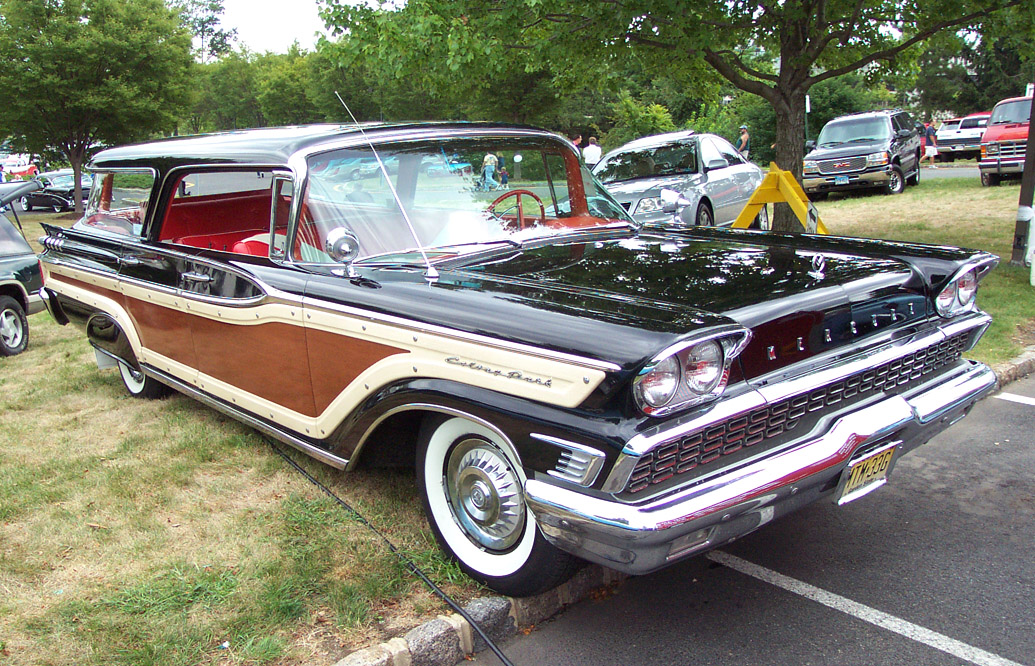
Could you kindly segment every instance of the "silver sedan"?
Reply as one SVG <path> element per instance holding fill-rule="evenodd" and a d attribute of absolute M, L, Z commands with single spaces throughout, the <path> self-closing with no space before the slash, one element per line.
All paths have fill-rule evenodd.
<path fill-rule="evenodd" d="M 593 169 L 593 173 L 614 197 L 640 222 L 652 224 L 676 223 L 702 226 L 731 225 L 764 177 L 761 169 L 741 156 L 730 143 L 716 135 L 698 133 L 688 130 L 644 137 L 628 143 L 606 154 Z M 661 190 L 674 190 L 689 202 L 677 217 L 665 211 Z M 764 209 L 756 223 L 768 229 L 768 217 Z"/>

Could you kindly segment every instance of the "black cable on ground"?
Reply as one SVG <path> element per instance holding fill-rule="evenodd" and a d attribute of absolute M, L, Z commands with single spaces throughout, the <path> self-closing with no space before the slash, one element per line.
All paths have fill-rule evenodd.
<path fill-rule="evenodd" d="M 304 469 L 285 452 L 272 440 L 268 440 L 272 448 L 297 471 L 351 514 L 364 526 L 372 532 L 386 544 L 387 548 L 449 606 L 465 619 L 500 660 L 504 666 L 514 666 L 495 643 L 480 627 L 474 619 L 437 585 L 411 560 L 397 549 L 391 541 L 385 536 L 354 508 Z"/>

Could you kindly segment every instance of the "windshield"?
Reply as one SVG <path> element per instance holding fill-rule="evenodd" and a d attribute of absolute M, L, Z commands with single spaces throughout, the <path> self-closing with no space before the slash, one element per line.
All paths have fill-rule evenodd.
<path fill-rule="evenodd" d="M 846 143 L 876 141 L 889 139 L 891 134 L 890 123 L 884 117 L 871 117 L 831 121 L 824 126 L 818 138 L 818 146 L 834 146 Z"/>
<path fill-rule="evenodd" d="M 451 257 L 494 244 L 513 245 L 532 239 L 584 228 L 633 223 L 626 213 L 581 165 L 576 155 L 564 144 L 553 138 L 500 136 L 377 145 L 377 153 L 385 166 L 383 171 L 370 148 L 355 147 L 317 154 L 308 158 L 309 171 L 293 253 L 295 260 L 324 263 L 335 261 L 328 249 L 344 234 L 353 236 L 359 247 L 359 259 L 409 263 L 423 261 L 416 249 L 425 248 L 430 259 Z M 393 186 L 401 202 L 405 217 L 392 193 Z"/>
<path fill-rule="evenodd" d="M 594 173 L 601 182 L 607 183 L 625 180 L 692 174 L 698 172 L 699 159 L 696 139 L 691 138 L 662 145 L 618 152 L 608 157 L 594 169 Z"/>
<path fill-rule="evenodd" d="M 1031 99 L 1023 99 L 999 104 L 994 108 L 988 124 L 990 125 L 1014 123 L 1028 123 L 1030 119 L 1031 105 Z"/>

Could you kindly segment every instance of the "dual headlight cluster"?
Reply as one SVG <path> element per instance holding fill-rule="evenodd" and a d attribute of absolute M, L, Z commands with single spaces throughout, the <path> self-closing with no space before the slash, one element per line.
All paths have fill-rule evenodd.
<path fill-rule="evenodd" d="M 945 286 L 935 299 L 936 310 L 941 317 L 950 317 L 969 310 L 973 309 L 978 287 L 978 278 L 976 270 L 972 268 L 958 275 Z"/>
<path fill-rule="evenodd" d="M 708 338 L 684 343 L 661 353 L 643 368 L 634 381 L 633 392 L 638 406 L 644 414 L 658 416 L 713 400 L 721 395 L 728 380 L 731 361 L 743 350 L 750 338 L 750 332 L 745 329 L 739 329 L 731 333 L 718 334 Z"/>
<path fill-rule="evenodd" d="M 639 200 L 635 208 L 630 214 L 646 214 L 663 212 L 664 201 L 659 197 L 646 197 Z"/>

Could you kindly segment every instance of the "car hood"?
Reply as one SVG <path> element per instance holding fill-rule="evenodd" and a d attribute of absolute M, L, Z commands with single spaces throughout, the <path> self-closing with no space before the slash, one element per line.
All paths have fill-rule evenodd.
<path fill-rule="evenodd" d="M 662 189 L 682 190 L 697 180 L 699 176 L 691 174 L 644 178 L 606 183 L 605 186 L 609 193 L 619 201 L 631 201 L 647 196 L 658 196 Z"/>
<path fill-rule="evenodd" d="M 833 159 L 852 156 L 863 155 L 888 149 L 888 141 L 884 140 L 876 140 L 878 141 L 846 143 L 831 147 L 818 147 L 810 152 L 805 157 L 806 160 L 814 160 Z"/>
<path fill-rule="evenodd" d="M 986 128 L 982 138 L 982 142 L 1001 141 L 1014 141 L 1027 139 L 1029 130 L 1029 123 L 1009 123 L 1005 124 L 990 125 Z"/>

